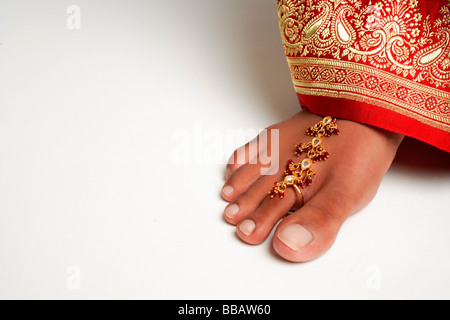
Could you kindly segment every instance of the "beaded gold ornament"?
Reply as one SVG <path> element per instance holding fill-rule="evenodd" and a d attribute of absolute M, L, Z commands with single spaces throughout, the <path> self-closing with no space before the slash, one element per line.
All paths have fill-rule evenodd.
<path fill-rule="evenodd" d="M 323 137 L 329 137 L 333 134 L 340 134 L 336 124 L 337 120 L 328 116 L 307 130 L 306 134 L 314 138 L 309 142 L 296 144 L 294 154 L 298 157 L 305 154 L 306 158 L 300 162 L 296 163 L 291 159 L 288 160 L 285 170 L 285 179 L 279 182 L 275 182 L 275 186 L 269 192 L 271 198 L 274 198 L 277 194 L 280 198 L 284 198 L 284 195 L 288 187 L 293 187 L 299 194 L 303 203 L 303 196 L 301 192 L 301 189 L 312 184 L 312 180 L 315 175 L 312 164 L 317 161 L 325 161 L 330 156 L 323 145 Z"/>

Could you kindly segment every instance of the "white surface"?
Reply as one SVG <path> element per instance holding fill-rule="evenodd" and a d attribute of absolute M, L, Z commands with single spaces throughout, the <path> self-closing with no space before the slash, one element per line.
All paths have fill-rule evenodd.
<path fill-rule="evenodd" d="M 292 115 L 298 108 L 281 47 L 274 0 L 256 0 L 52 1 L 30 1 L 0 0 L 0 298 L 87 298 L 199 299 L 450 298 L 449 208 L 450 173 L 448 167 L 432 170 L 396 164 L 387 175 L 376 198 L 368 207 L 345 223 L 333 248 L 318 260 L 303 264 L 286 263 L 274 254 L 269 241 L 257 246 L 247 246 L 235 236 L 233 227 L 223 222 L 222 213 L 225 203 L 219 196 L 222 183 L 224 163 L 231 152 L 240 145 L 239 130 L 258 130 Z M 72 4 L 81 9 L 81 29 L 69 30 L 66 23 L 72 16 L 65 11 Z"/>

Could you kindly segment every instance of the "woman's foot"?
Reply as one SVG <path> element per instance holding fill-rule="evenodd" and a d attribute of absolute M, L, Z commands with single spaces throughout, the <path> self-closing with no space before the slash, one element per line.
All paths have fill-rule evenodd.
<path fill-rule="evenodd" d="M 267 131 L 279 129 L 279 171 L 274 175 L 261 175 L 262 163 L 248 158 L 253 155 L 248 143 L 233 154 L 235 161 L 238 154 L 246 154 L 246 161 L 227 165 L 226 182 L 222 190 L 222 197 L 230 202 L 225 209 L 225 218 L 227 222 L 237 226 L 237 235 L 245 242 L 251 244 L 260 244 L 266 239 L 279 220 L 283 219 L 277 227 L 273 239 L 274 250 L 282 257 L 293 262 L 302 262 L 315 259 L 331 247 L 343 222 L 352 214 L 362 209 L 373 199 L 382 180 L 394 158 L 403 136 L 346 120 L 337 120 L 340 134 L 325 138 L 323 143 L 330 156 L 326 161 L 318 161 L 312 165 L 316 174 L 311 185 L 301 190 L 304 196 L 304 206 L 286 217 L 286 215 L 298 201 L 298 195 L 293 188 L 288 187 L 283 200 L 277 196 L 271 199 L 268 194 L 275 182 L 283 180 L 286 161 L 290 158 L 299 163 L 303 157 L 294 157 L 294 146 L 300 142 L 307 142 L 312 140 L 305 133 L 307 129 L 323 119 L 305 110 L 300 112 L 288 120 L 269 127 Z M 271 149 L 270 143 L 267 147 Z"/>

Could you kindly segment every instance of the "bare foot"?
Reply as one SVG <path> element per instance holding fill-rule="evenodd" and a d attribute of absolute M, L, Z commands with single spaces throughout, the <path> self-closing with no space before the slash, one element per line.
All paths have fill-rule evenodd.
<path fill-rule="evenodd" d="M 243 146 L 246 156 L 246 164 L 228 164 L 227 169 L 227 180 L 222 190 L 222 197 L 229 202 L 225 210 L 225 218 L 227 222 L 237 226 L 237 235 L 245 242 L 251 244 L 260 244 L 266 239 L 279 220 L 282 219 L 275 232 L 273 239 L 274 249 L 280 256 L 290 261 L 303 262 L 317 258 L 331 247 L 343 222 L 351 215 L 362 209 L 373 199 L 382 180 L 394 158 L 403 136 L 346 120 L 338 120 L 340 135 L 324 138 L 324 144 L 330 155 L 329 159 L 314 163 L 313 167 L 316 173 L 312 185 L 303 188 L 304 206 L 286 217 L 286 215 L 298 201 L 298 196 L 293 188 L 288 188 L 283 199 L 276 197 L 272 199 L 268 196 L 268 191 L 272 189 L 274 182 L 283 180 L 286 161 L 290 159 L 297 160 L 293 154 L 295 145 L 300 142 L 306 142 L 312 139 L 305 134 L 307 129 L 323 119 L 305 110 L 288 119 L 267 129 L 279 129 L 279 158 L 280 164 L 278 172 L 273 175 L 261 175 L 262 163 L 249 164 L 249 144 Z"/>

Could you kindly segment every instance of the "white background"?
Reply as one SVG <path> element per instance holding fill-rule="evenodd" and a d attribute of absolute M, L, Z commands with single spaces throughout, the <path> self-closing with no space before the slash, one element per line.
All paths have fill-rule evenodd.
<path fill-rule="evenodd" d="M 332 249 L 318 260 L 302 264 L 289 263 L 275 256 L 269 240 L 258 246 L 248 246 L 237 238 L 233 227 L 224 222 L 222 215 L 226 203 L 220 198 L 225 160 L 240 143 L 243 130 L 260 130 L 295 113 L 299 108 L 291 84 L 278 30 L 275 0 L 215 0 L 30 1 L 0 0 L 0 299 L 110 299 L 115 298 L 166 299 L 379 299 L 450 298 L 450 196 L 450 171 L 448 154 L 408 140 L 383 182 L 376 198 L 368 207 L 345 223 Z M 81 9 L 81 29 L 71 30 L 73 20 L 66 10 L 72 4 Z"/>

